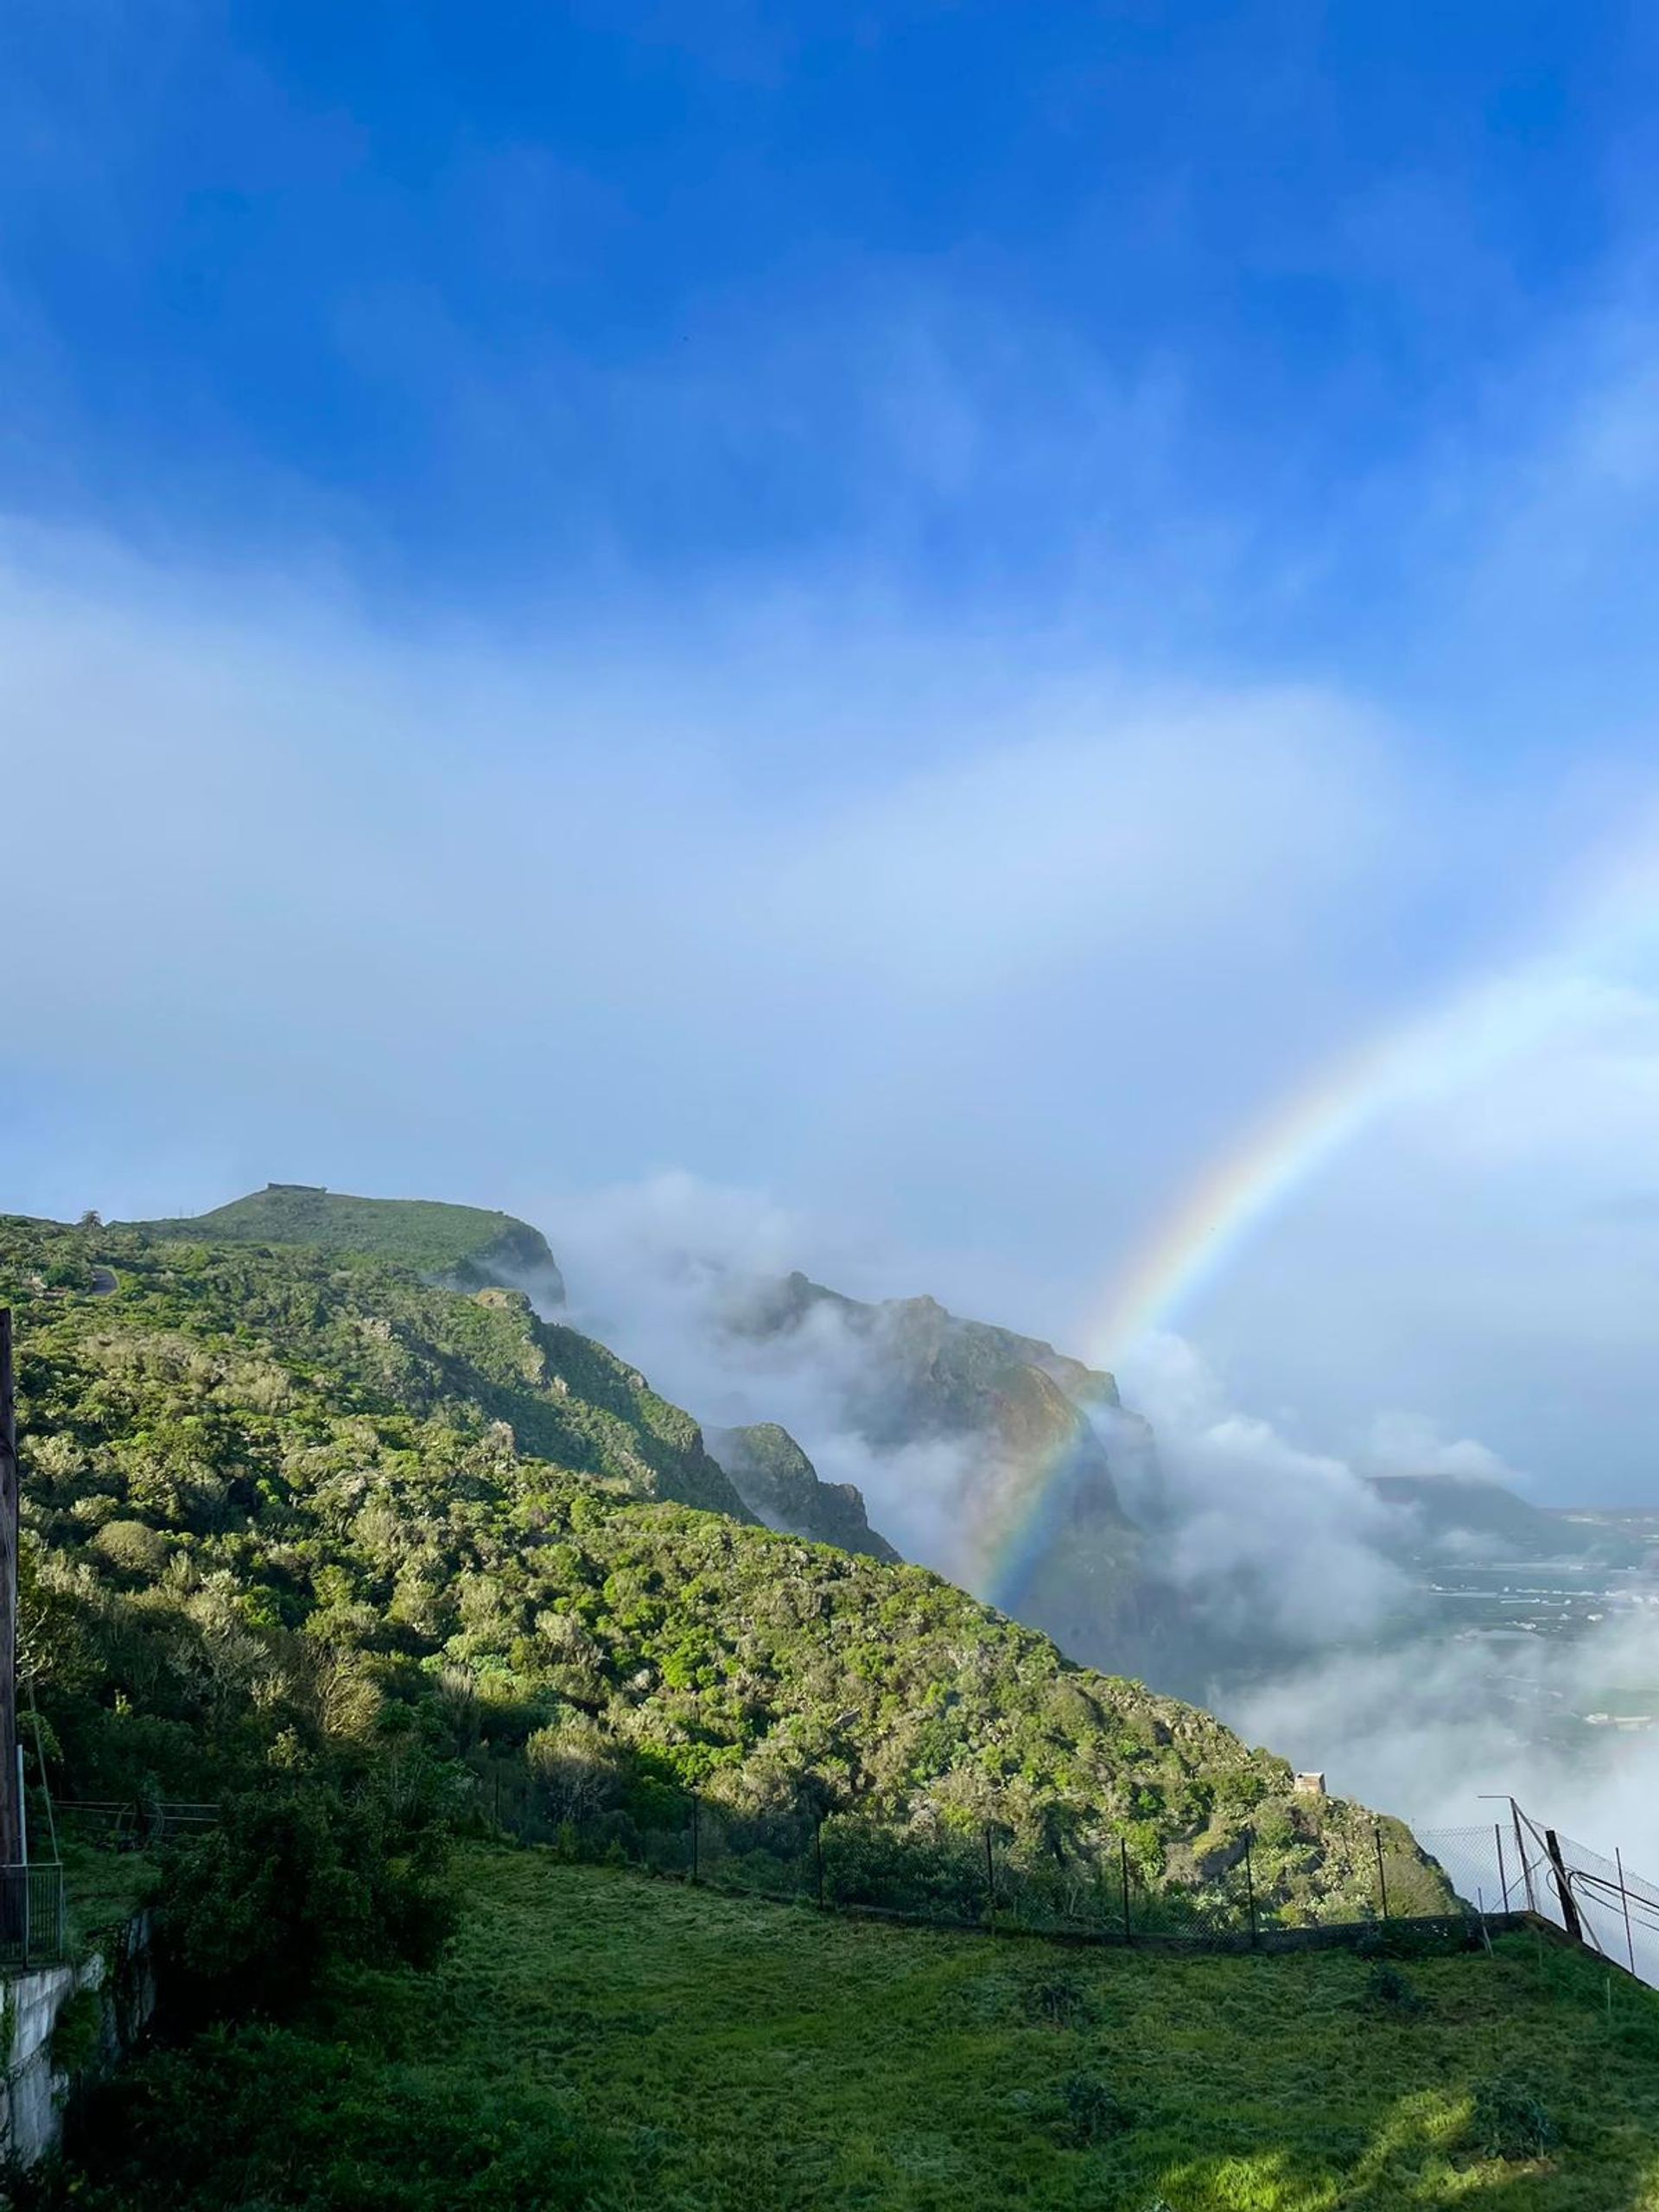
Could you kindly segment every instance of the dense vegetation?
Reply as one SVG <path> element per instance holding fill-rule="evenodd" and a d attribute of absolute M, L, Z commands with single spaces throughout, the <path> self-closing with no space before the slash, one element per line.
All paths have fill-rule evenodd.
<path fill-rule="evenodd" d="M 923 1834 L 995 1821 L 1011 1854 L 1054 1858 L 1122 1837 L 1144 1878 L 1181 1879 L 1230 1863 L 1250 1827 L 1262 1899 L 1305 1916 L 1370 1910 L 1374 1892 L 1370 1820 L 1345 1803 L 1294 1799 L 1284 1763 L 1247 1749 L 1211 1718 L 1125 1681 L 1067 1665 L 1051 1644 L 922 1570 L 854 1556 L 751 1526 L 690 1421 L 609 1354 L 499 1289 L 461 1296 L 404 1269 L 343 1254 L 201 1244 L 14 1221 L 0 1225 L 0 1293 L 18 1308 L 26 1470 L 25 1664 L 45 1722 L 60 1796 L 217 1797 L 315 1770 L 349 1802 L 366 1788 L 480 1805 L 493 1770 L 535 1773 L 553 1802 L 646 1822 L 686 1783 L 737 1809 L 851 1805 Z"/>
<path fill-rule="evenodd" d="M 1659 2203 L 1659 2018 L 1649 1993 L 1625 1982 L 1611 1992 L 1592 1961 L 1514 1937 L 1483 1952 L 1375 1963 L 1344 1953 L 1178 1959 L 1137 1951 L 1071 1951 L 840 1922 L 601 1869 L 551 1866 L 543 1853 L 471 1853 L 463 1862 L 467 1907 L 458 1945 L 432 1976 L 358 1971 L 289 2025 L 227 2031 L 143 2063 L 92 2105 L 81 2133 L 87 2165 L 41 2188 L 45 2203 L 95 2212 L 214 2212 L 249 2204 L 309 2212 L 808 2212 L 823 2205 L 905 2212 L 1651 2212 Z"/>

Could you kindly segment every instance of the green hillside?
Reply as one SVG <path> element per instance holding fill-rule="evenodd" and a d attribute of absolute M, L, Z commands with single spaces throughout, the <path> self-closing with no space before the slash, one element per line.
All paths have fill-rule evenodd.
<path fill-rule="evenodd" d="M 1125 1846 L 1148 1885 L 1232 1864 L 1249 1828 L 1262 1904 L 1301 1917 L 1369 1910 L 1375 1886 L 1370 1821 L 1354 1806 L 1294 1797 L 1286 1763 L 1246 1747 L 1208 1714 L 1065 1662 L 1052 1644 L 921 1569 L 849 1554 L 753 1526 L 690 1419 L 596 1344 L 538 1320 L 514 1293 L 455 1294 L 376 1262 L 297 1248 L 223 1246 L 0 1224 L 0 1296 L 17 1306 L 25 1469 L 27 1663 L 56 1748 L 59 1795 L 209 1796 L 282 1772 L 378 1770 L 411 1740 L 465 1791 L 505 1762 L 625 1822 L 660 1815 L 664 1789 L 693 1783 L 735 1811 L 786 1815 L 806 1796 L 935 1834 L 997 1822 L 1014 1864 Z"/>
<path fill-rule="evenodd" d="M 219 1243 L 293 1244 L 390 1260 L 468 1288 L 499 1281 L 536 1287 L 538 1296 L 563 1297 L 556 1262 L 542 1232 L 505 1213 L 441 1202 L 360 1198 L 308 1185 L 270 1183 L 264 1189 L 197 1217 L 124 1224 L 154 1237 Z"/>
<path fill-rule="evenodd" d="M 1659 2206 L 1659 2005 L 1583 1957 L 1511 1937 L 1479 1951 L 1380 1966 L 1347 1954 L 1179 1958 L 1143 1951 L 1072 1951 L 838 1921 L 526 1853 L 474 1853 L 463 1861 L 467 1910 L 457 1948 L 433 1975 L 358 1975 L 289 2030 L 249 2029 L 146 2061 L 86 2113 L 81 2154 L 46 2202 L 93 2212 L 215 2212 L 232 2205 L 465 2212 L 1638 2212 Z"/>

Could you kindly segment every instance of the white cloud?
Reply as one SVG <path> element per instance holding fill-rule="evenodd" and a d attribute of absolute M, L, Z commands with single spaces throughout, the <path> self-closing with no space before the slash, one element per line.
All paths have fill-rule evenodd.
<path fill-rule="evenodd" d="M 1188 1342 L 1164 1334 L 1143 1342 L 1119 1379 L 1127 1399 L 1153 1421 L 1170 1527 L 1160 1552 L 1164 1568 L 1202 1618 L 1230 1635 L 1311 1645 L 1351 1635 L 1380 1621 L 1405 1595 L 1398 1571 L 1382 1554 L 1388 1511 L 1346 1461 L 1298 1446 L 1271 1422 L 1230 1405 L 1221 1382 Z"/>
<path fill-rule="evenodd" d="M 1397 1814 L 1421 1828 L 1478 1828 L 1508 1810 L 1491 1800 L 1513 1795 L 1528 1811 L 1610 1858 L 1617 1845 L 1632 1868 L 1659 1878 L 1659 1732 L 1598 1726 L 1573 1744 L 1560 1716 L 1606 1707 L 1646 1713 L 1659 1672 L 1659 1629 L 1649 1616 L 1629 1613 L 1610 1620 L 1576 1642 L 1412 1643 L 1390 1649 L 1321 1655 L 1317 1662 L 1223 1700 L 1223 1716 L 1254 1741 L 1268 1743 L 1299 1765 L 1325 1770 L 1332 1789 Z"/>
<path fill-rule="evenodd" d="M 1576 867 L 1536 803 L 1495 828 L 1362 703 L 1314 688 L 1148 689 L 1068 638 L 927 636 L 878 606 L 849 634 L 827 601 L 698 607 L 702 639 L 669 622 L 638 675 L 639 606 L 579 644 L 389 633 L 311 581 L 168 577 L 86 543 L 14 532 L 0 581 L 0 700 L 11 802 L 32 833 L 12 849 L 9 894 L 29 938 L 16 980 L 11 1204 L 121 1212 L 207 1204 L 272 1172 L 372 1189 L 436 1191 L 535 1211 L 548 1191 L 612 1186 L 674 1160 L 715 1184 L 780 1191 L 813 1219 L 836 1221 L 863 1290 L 916 1292 L 1077 1343 L 1071 1322 L 1205 1162 L 1376 1020 L 1443 988 L 1449 936 L 1465 949 Z M 1344 1447 L 1377 1405 L 1409 1404 L 1534 1471 L 1541 1496 L 1636 1480 L 1637 1436 L 1659 1418 L 1647 1345 L 1652 1236 L 1628 1193 L 1659 1187 L 1659 1025 L 1650 982 L 1629 964 L 1583 976 L 1578 1011 L 1519 1056 L 1414 1099 L 1289 1201 L 1186 1325 L 1319 1457 Z M 120 1162 L 110 1130 L 143 1131 L 158 1166 Z"/>
<path fill-rule="evenodd" d="M 553 651 L 397 634 L 249 576 L 197 589 L 87 545 L 16 536 L 0 579 L 0 693 L 13 806 L 38 831 L 13 850 L 10 897 L 35 927 L 13 1007 L 37 1078 L 99 1095 L 129 1116 L 158 1097 L 207 1149 L 227 1121 L 292 1152 L 318 1144 L 321 1179 L 491 1179 L 499 1197 L 544 1186 L 549 1157 L 569 1185 L 636 1176 L 652 1160 L 683 1160 L 726 1183 L 753 1177 L 843 1211 L 861 1190 L 899 1248 L 933 1249 L 972 1189 L 982 1248 L 1019 1258 L 1040 1153 L 1090 1179 L 1103 1236 L 1143 1137 L 1170 1143 L 1185 1118 L 1217 1127 L 1234 1089 L 1261 1087 L 1277 1053 L 1331 1018 L 1345 908 L 1357 881 L 1382 897 L 1389 779 L 1363 715 L 1314 694 L 1131 694 L 1110 670 L 1002 667 L 955 644 L 868 632 L 851 647 L 804 617 L 768 641 L 733 615 L 696 649 L 671 633 L 643 683 L 614 639 Z M 847 735 L 898 714 L 907 741 L 888 760 Z M 817 804 L 799 803 L 815 740 L 835 753 Z M 1220 1051 L 1225 1063 L 1209 1090 L 1185 1079 Z"/>
<path fill-rule="evenodd" d="M 1370 1426 L 1364 1458 L 1377 1473 L 1399 1475 L 1433 1474 L 1524 1487 L 1525 1481 L 1490 1447 L 1471 1438 L 1447 1440 L 1440 1433 L 1433 1424 L 1420 1416 L 1396 1411 L 1379 1414 Z"/>

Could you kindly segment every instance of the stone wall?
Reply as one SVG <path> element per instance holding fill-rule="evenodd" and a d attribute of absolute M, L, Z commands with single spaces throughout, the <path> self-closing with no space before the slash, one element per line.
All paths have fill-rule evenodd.
<path fill-rule="evenodd" d="M 64 2104 L 72 2084 L 61 2047 L 54 2053 L 54 2041 L 71 2001 L 85 1992 L 96 2000 L 95 2026 L 90 2036 L 78 2021 L 78 2079 L 110 2070 L 137 2042 L 155 2008 L 155 1989 L 148 1916 L 141 1913 L 130 1921 L 106 1950 L 78 1965 L 58 1965 L 12 1974 L 1 1979 L 0 2050 L 5 2067 L 0 2080 L 0 2149 L 22 2166 L 33 2164 L 60 2140 Z"/>

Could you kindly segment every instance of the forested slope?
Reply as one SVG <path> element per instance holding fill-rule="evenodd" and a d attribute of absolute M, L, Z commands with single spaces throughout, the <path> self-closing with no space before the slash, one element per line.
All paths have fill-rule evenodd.
<path fill-rule="evenodd" d="M 309 1250 L 222 1247 L 14 1221 L 0 1224 L 0 1296 L 17 1308 L 25 1465 L 25 1662 L 46 1719 L 59 1794 L 207 1796 L 310 1764 L 425 1762 L 464 1803 L 469 1776 L 503 1758 L 563 1777 L 578 1769 L 623 1814 L 688 1781 L 738 1808 L 786 1806 L 804 1791 L 925 1830 L 994 1817 L 1018 1850 L 1052 1854 L 1122 1835 L 1148 1878 L 1225 1862 L 1249 1824 L 1262 1891 L 1308 1910 L 1370 1896 L 1370 1818 L 1343 1802 L 1294 1799 L 1285 1763 L 1248 1749 L 1209 1715 L 1065 1662 L 1052 1644 L 921 1569 L 852 1555 L 751 1525 L 690 1420 L 597 1344 L 540 1321 L 510 1292 L 460 1295 L 384 1262 Z"/>

